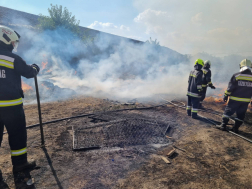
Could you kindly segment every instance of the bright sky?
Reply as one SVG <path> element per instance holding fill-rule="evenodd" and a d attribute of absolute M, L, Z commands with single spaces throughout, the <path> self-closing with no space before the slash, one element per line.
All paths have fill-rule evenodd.
<path fill-rule="evenodd" d="M 51 3 L 67 7 L 70 12 L 79 20 L 81 26 L 88 27 L 98 30 L 144 41 L 148 40 L 151 37 L 158 40 L 161 45 L 165 46 L 184 54 L 190 54 L 200 52 L 205 52 L 215 55 L 222 55 L 234 53 L 245 55 L 252 55 L 252 1 L 250 0 L 156 0 L 97 0 L 93 1 L 87 0 L 55 0 L 51 1 L 45 0 L 41 1 L 27 0 L 1 0 L 0 5 L 10 8 L 38 15 L 39 14 L 48 15 L 47 8 L 49 8 Z"/>

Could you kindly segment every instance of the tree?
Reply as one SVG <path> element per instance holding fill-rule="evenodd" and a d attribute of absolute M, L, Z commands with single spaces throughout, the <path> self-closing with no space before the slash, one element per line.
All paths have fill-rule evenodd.
<path fill-rule="evenodd" d="M 68 11 L 68 10 L 66 7 L 62 8 L 62 5 L 52 5 L 51 3 L 51 8 L 48 8 L 49 16 L 40 15 L 40 17 L 38 19 L 39 22 L 38 27 L 41 30 L 54 30 L 58 28 L 59 27 L 63 27 L 69 30 L 78 36 L 85 44 L 85 45 L 90 47 L 93 46 L 94 37 L 92 37 L 86 34 L 87 33 L 80 32 L 79 26 L 79 22 L 81 21 L 75 19 L 75 16 L 72 16 L 72 13 Z"/>
<path fill-rule="evenodd" d="M 160 46 L 159 41 L 158 43 L 156 38 L 154 42 L 151 38 L 150 36 L 150 40 L 147 40 L 146 43 L 157 46 Z"/>
<path fill-rule="evenodd" d="M 65 6 L 64 10 L 61 5 L 52 5 L 51 3 L 51 8 L 48 8 L 49 16 L 40 15 L 39 19 L 37 20 L 39 21 L 38 28 L 42 30 L 47 30 L 45 29 L 53 30 L 59 27 L 63 27 L 70 30 L 71 31 L 79 36 L 80 35 L 79 26 L 79 20 L 76 20 L 74 15 L 73 17 L 72 14 L 72 13 L 68 11 L 68 10 Z"/>

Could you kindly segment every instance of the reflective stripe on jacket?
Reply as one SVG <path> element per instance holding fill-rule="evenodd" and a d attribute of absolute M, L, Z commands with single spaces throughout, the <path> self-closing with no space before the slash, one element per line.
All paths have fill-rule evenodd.
<path fill-rule="evenodd" d="M 188 84 L 187 96 L 191 96 L 194 97 L 199 98 L 201 97 L 200 92 L 202 89 L 202 77 L 203 73 L 202 70 L 196 69 L 192 71 L 191 71 L 189 75 Z"/>
<path fill-rule="evenodd" d="M 233 100 L 243 102 L 250 102 L 251 100 L 251 98 L 240 98 L 232 96 L 230 96 L 230 99 Z"/>
<path fill-rule="evenodd" d="M 14 58 L 3 55 L 0 55 L 0 66 L 6 67 L 12 69 L 14 69 L 14 61 L 15 59 Z"/>
<path fill-rule="evenodd" d="M 225 95 L 230 96 L 230 100 L 249 103 L 251 101 L 252 93 L 252 74 L 250 69 L 246 69 L 246 70 L 234 74 L 231 78 L 229 82 L 227 90 L 225 91 Z"/>
<path fill-rule="evenodd" d="M 0 45 L 0 107 L 4 107 L 13 106 L 17 105 L 22 104 L 22 98 L 24 97 L 23 92 L 21 86 L 21 76 L 23 76 L 27 78 L 32 78 L 37 75 L 37 71 L 31 66 L 26 64 L 26 63 L 22 58 L 6 49 Z"/>
<path fill-rule="evenodd" d="M 204 68 L 202 69 L 203 73 L 202 82 L 202 87 L 207 87 L 207 85 L 211 85 L 212 84 L 211 79 L 211 70 L 208 68 Z"/>

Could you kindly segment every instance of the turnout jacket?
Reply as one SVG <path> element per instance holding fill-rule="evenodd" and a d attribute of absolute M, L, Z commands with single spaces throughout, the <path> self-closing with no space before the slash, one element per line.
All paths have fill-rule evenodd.
<path fill-rule="evenodd" d="M 202 77 L 203 73 L 201 69 L 200 70 L 198 65 L 196 65 L 195 68 L 195 70 L 191 71 L 189 76 L 188 83 L 188 89 L 187 96 L 189 96 L 199 98 L 201 97 L 200 93 L 202 89 Z"/>
<path fill-rule="evenodd" d="M 203 71 L 202 86 L 203 87 L 207 87 L 207 85 L 211 86 L 212 85 L 211 78 L 211 70 L 209 68 L 205 68 L 203 67 L 202 71 Z"/>
<path fill-rule="evenodd" d="M 22 98 L 24 98 L 23 92 L 21 86 L 21 76 L 23 76 L 27 78 L 31 78 L 37 75 L 37 71 L 31 66 L 26 64 L 26 63 L 22 58 L 15 54 L 9 51 L 4 49 L 0 46 L 0 107 L 4 107 L 13 106 L 17 105 L 22 104 Z"/>
<path fill-rule="evenodd" d="M 229 82 L 227 90 L 225 91 L 225 95 L 230 96 L 230 99 L 236 101 L 249 103 L 251 101 L 252 93 L 252 73 L 250 69 L 246 67 L 245 68 L 243 67 L 240 72 L 234 74 L 231 78 Z"/>

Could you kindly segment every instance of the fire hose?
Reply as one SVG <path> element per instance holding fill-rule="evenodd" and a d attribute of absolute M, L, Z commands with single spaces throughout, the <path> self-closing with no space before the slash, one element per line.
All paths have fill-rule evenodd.
<path fill-rule="evenodd" d="M 183 106 L 177 104 L 173 102 L 175 100 L 169 101 L 161 97 L 162 99 L 171 104 L 177 107 L 181 108 L 186 109 L 186 105 L 182 102 L 178 102 L 184 105 L 181 105 Z M 251 140 L 247 138 L 232 131 L 228 130 L 227 132 L 228 132 L 247 141 L 251 143 L 252 143 L 252 140 Z M 214 114 L 218 116 L 222 116 L 222 115 L 213 111 L 210 110 L 212 109 L 208 109 L 204 110 L 200 110 L 203 112 Z M 213 121 L 208 118 L 205 117 L 201 115 L 199 116 L 203 118 L 206 120 L 210 123 L 214 125 L 215 126 L 217 125 L 216 122 Z M 234 118 L 231 117 L 230 119 L 233 121 L 234 121 Z"/>

